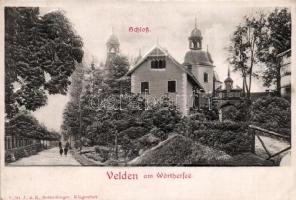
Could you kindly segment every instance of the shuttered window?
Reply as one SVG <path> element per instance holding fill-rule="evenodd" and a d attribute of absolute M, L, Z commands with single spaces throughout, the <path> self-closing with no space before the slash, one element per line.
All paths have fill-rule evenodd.
<path fill-rule="evenodd" d="M 168 81 L 168 92 L 171 93 L 175 93 L 176 91 L 176 81 Z"/>

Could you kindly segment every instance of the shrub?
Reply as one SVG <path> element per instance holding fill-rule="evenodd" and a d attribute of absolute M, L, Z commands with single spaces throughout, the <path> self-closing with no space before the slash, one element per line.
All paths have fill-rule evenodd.
<path fill-rule="evenodd" d="M 87 133 L 87 138 L 91 140 L 93 144 L 102 145 L 107 145 L 111 143 L 112 145 L 114 142 L 114 133 L 115 131 L 113 123 L 109 120 L 106 120 L 102 122 L 98 122 L 95 127 L 93 127 L 91 131 Z"/>
<path fill-rule="evenodd" d="M 234 121 L 236 117 L 236 113 L 238 112 L 237 108 L 233 105 L 230 105 L 222 108 L 222 112 L 223 120 L 227 119 L 228 120 L 232 120 Z"/>
<path fill-rule="evenodd" d="M 214 108 L 210 110 L 208 109 L 204 109 L 197 112 L 192 113 L 190 116 L 191 119 L 193 120 L 204 121 L 208 120 L 209 121 L 218 120 L 219 118 L 219 114 L 217 109 L 215 108 Z"/>
<path fill-rule="evenodd" d="M 191 163 L 187 163 L 188 159 L 191 155 L 192 151 L 191 147 L 193 142 L 190 139 L 180 135 L 175 135 L 160 143 L 156 146 L 149 150 L 148 150 L 143 154 L 134 160 L 133 160 L 129 163 L 130 165 L 147 166 L 147 165 L 151 166 L 155 165 L 168 166 L 172 166 L 177 165 L 177 166 L 189 164 Z"/>
<path fill-rule="evenodd" d="M 280 97 L 275 97 L 267 96 L 256 100 L 252 105 L 251 110 L 251 123 L 270 130 L 285 134 L 290 135 L 291 127 L 291 111 L 290 102 L 285 99 Z"/>
<path fill-rule="evenodd" d="M 151 147 L 156 145 L 161 141 L 160 138 L 157 137 L 151 133 L 149 133 L 145 135 L 138 139 L 139 144 L 139 148 L 142 149 L 146 149 L 151 148 Z"/>
<path fill-rule="evenodd" d="M 216 149 L 222 150 L 231 155 L 234 155 L 239 154 L 243 152 L 248 152 L 250 151 L 252 139 L 250 135 L 246 132 L 240 132 L 228 131 L 216 129 L 210 129 L 208 130 L 198 130 L 194 131 L 192 139 L 201 143 L 205 145 L 207 145 Z"/>
<path fill-rule="evenodd" d="M 167 139 L 168 134 L 163 131 L 160 129 L 156 127 L 155 127 L 151 129 L 149 133 L 156 137 L 156 138 L 160 138 L 162 141 L 166 139 Z"/>
<path fill-rule="evenodd" d="M 141 121 L 151 128 L 154 126 L 159 128 L 163 131 L 167 133 L 173 131 L 175 127 L 176 124 L 180 121 L 181 117 L 181 115 L 177 108 L 177 107 L 172 104 L 168 104 L 164 102 L 160 103 L 158 103 L 149 107 L 149 109 L 144 111 L 141 115 L 140 117 Z"/>
<path fill-rule="evenodd" d="M 222 131 L 229 131 L 227 130 L 234 131 L 244 131 L 248 128 L 248 124 L 243 122 L 225 121 L 221 122 L 217 121 L 200 122 L 196 121 L 194 122 L 192 122 L 192 124 L 193 130 L 202 129 L 200 130 L 218 129 Z"/>
<path fill-rule="evenodd" d="M 227 106 L 222 109 L 223 115 L 223 119 L 235 121 L 248 121 L 250 117 L 250 103 L 247 101 L 243 101 L 245 102 L 240 103 L 237 105 L 231 105 Z"/>
<path fill-rule="evenodd" d="M 191 120 L 204 121 L 206 120 L 206 115 L 204 113 L 198 112 L 196 113 L 195 113 L 191 115 L 190 114 L 190 118 Z"/>
<path fill-rule="evenodd" d="M 95 152 L 99 154 L 102 159 L 102 160 L 99 161 L 106 162 L 104 161 L 108 160 L 109 156 L 109 149 L 103 147 L 97 146 L 95 146 Z"/>
<path fill-rule="evenodd" d="M 176 131 L 178 133 L 189 137 L 195 141 L 200 143 L 226 152 L 233 155 L 238 153 L 250 151 L 251 145 L 251 135 L 247 134 L 248 124 L 243 122 L 224 121 L 226 122 L 211 121 L 203 122 L 191 120 L 184 118 L 178 125 Z"/>
<path fill-rule="evenodd" d="M 205 115 L 207 120 L 213 121 L 214 120 L 218 120 L 219 118 L 219 114 L 217 109 L 215 108 L 211 110 L 206 109 L 205 111 L 204 109 L 204 113 Z"/>
<path fill-rule="evenodd" d="M 117 120 L 115 123 L 116 128 L 119 132 L 127 129 L 133 124 L 128 120 L 120 119 L 122 120 Z"/>
<path fill-rule="evenodd" d="M 131 127 L 119 133 L 119 136 L 122 137 L 122 136 L 126 136 L 130 139 L 135 139 L 139 138 L 147 133 L 147 129 L 146 129 L 143 127 Z"/>

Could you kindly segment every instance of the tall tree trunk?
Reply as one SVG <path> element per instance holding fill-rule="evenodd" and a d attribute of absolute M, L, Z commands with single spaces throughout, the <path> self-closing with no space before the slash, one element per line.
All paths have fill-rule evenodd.
<path fill-rule="evenodd" d="M 280 72 L 281 70 L 281 66 L 279 62 L 277 62 L 277 67 L 276 82 L 276 90 L 277 96 L 281 97 L 281 76 Z"/>
<path fill-rule="evenodd" d="M 255 42 L 255 38 L 253 35 L 253 38 L 251 42 L 251 51 L 250 64 L 249 79 L 249 86 L 247 96 L 248 99 L 250 99 L 251 84 L 252 82 L 252 74 L 254 62 L 254 54 Z"/>
<path fill-rule="evenodd" d="M 243 97 L 247 96 L 244 94 L 246 94 L 245 87 L 245 77 L 243 77 Z"/>

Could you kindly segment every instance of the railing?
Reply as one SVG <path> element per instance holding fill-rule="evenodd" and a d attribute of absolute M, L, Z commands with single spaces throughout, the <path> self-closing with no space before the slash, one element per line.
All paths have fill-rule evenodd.
<path fill-rule="evenodd" d="M 265 159 L 267 160 L 271 160 L 270 159 L 275 157 L 276 156 L 280 155 L 282 153 L 291 149 L 291 145 L 290 145 L 286 148 L 283 149 L 278 152 L 273 154 L 269 151 L 264 143 L 264 142 L 260 136 L 255 132 L 257 131 L 262 132 L 273 137 L 275 137 L 288 140 L 289 142 L 290 140 L 290 136 L 284 135 L 271 131 L 258 127 L 253 125 L 249 125 L 250 130 L 252 137 L 252 145 L 251 149 L 252 153 L 256 154 L 255 147 L 256 137 L 257 137 L 260 143 L 267 154 L 269 156 Z"/>

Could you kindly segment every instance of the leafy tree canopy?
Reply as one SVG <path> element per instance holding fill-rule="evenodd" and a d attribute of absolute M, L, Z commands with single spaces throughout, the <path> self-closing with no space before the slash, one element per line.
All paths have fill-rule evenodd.
<path fill-rule="evenodd" d="M 262 78 L 264 82 L 264 86 L 270 87 L 272 84 L 276 84 L 278 93 L 280 94 L 280 67 L 277 55 L 280 53 L 285 51 L 291 48 L 291 12 L 286 8 L 281 9 L 276 9 L 267 16 L 265 24 L 264 24 L 266 28 L 261 30 L 260 39 L 257 43 L 258 49 L 257 55 L 258 59 L 266 65 L 266 70 L 264 70 Z"/>
<path fill-rule="evenodd" d="M 83 55 L 82 45 L 82 40 L 74 31 L 70 22 L 61 11 L 51 12 L 41 16 L 39 12 L 39 8 L 6 7 L 5 11 L 5 92 L 6 96 L 5 100 L 7 117 L 10 118 L 14 116 L 22 106 L 29 110 L 33 111 L 47 103 L 47 94 L 66 94 L 69 83 L 70 85 L 69 77 L 75 69 L 75 62 L 81 62 Z"/>

